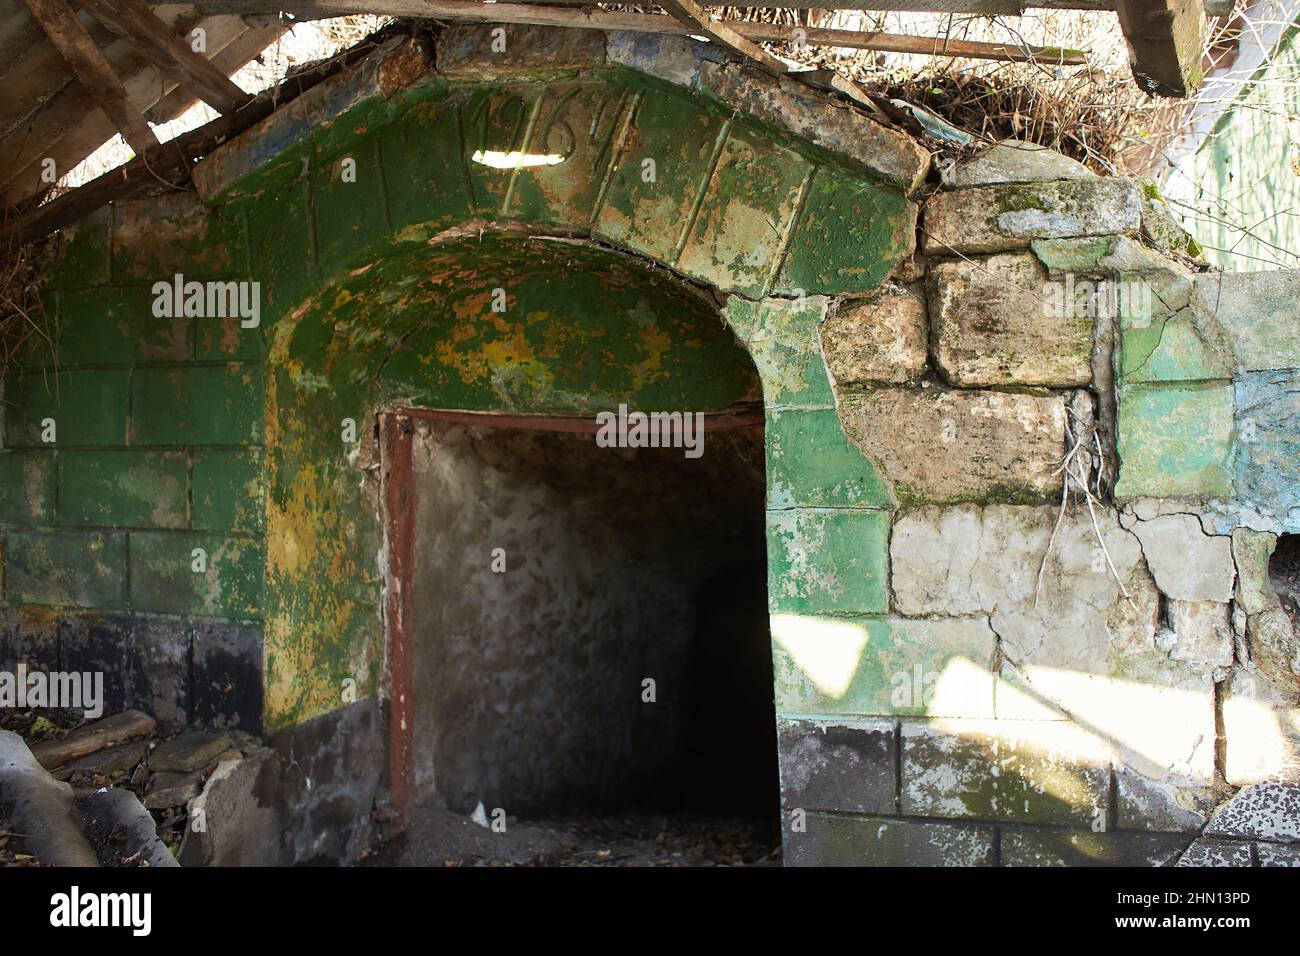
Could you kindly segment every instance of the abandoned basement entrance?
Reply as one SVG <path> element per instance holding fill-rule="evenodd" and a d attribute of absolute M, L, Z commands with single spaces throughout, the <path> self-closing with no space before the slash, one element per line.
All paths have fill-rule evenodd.
<path fill-rule="evenodd" d="M 407 594 L 405 649 L 393 649 L 394 700 L 397 753 L 406 748 L 404 780 L 410 788 L 406 832 L 376 856 L 386 864 L 684 865 L 775 860 L 779 804 L 765 569 L 763 436 L 760 411 L 706 416 L 704 455 L 689 459 L 680 448 L 605 448 L 595 443 L 593 419 L 535 419 L 404 411 L 383 417 L 390 565 Z"/>

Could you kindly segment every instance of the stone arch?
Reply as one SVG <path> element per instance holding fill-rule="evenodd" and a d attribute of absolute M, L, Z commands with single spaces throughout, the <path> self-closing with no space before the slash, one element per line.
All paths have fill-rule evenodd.
<path fill-rule="evenodd" d="M 329 331 L 314 310 L 324 295 L 380 273 L 388 263 L 490 234 L 571 241 L 573 249 L 606 249 L 709 295 L 758 370 L 767 415 L 772 609 L 800 613 L 814 609 L 873 614 L 887 610 L 885 574 L 890 491 L 871 465 L 843 436 L 817 333 L 831 296 L 867 293 L 913 249 L 916 209 L 904 194 L 916 177 L 900 184 L 864 163 L 704 96 L 602 59 L 556 78 L 553 69 L 518 63 L 507 76 L 448 70 L 393 93 L 382 88 L 380 65 L 352 80 L 354 88 L 307 95 L 195 171 L 200 191 L 219 215 L 244 222 L 273 317 L 267 328 L 267 577 L 265 623 L 266 717 L 271 728 L 291 725 L 338 706 L 337 674 L 349 675 L 366 695 L 377 689 L 376 601 L 379 584 L 373 552 L 355 552 L 324 577 L 306 564 L 280 522 L 294 508 L 303 516 L 331 511 L 322 487 L 343 494 L 353 474 L 305 455 L 292 476 L 279 471 L 311 442 L 280 430 L 300 427 L 280 412 L 285 388 L 314 378 L 291 346 L 308 324 Z M 812 539 L 828 544 L 826 559 L 809 568 L 802 557 Z M 342 102 L 351 107 L 303 130 L 303 119 Z M 300 230 L 313 238 L 307 252 L 282 241 Z M 313 426 L 334 437 L 339 423 L 320 415 Z M 792 462 L 816 457 L 821 471 L 795 469 Z M 343 376 L 343 367 L 361 358 L 357 353 L 337 356 Z M 303 639 L 327 631 L 347 639 Z"/>

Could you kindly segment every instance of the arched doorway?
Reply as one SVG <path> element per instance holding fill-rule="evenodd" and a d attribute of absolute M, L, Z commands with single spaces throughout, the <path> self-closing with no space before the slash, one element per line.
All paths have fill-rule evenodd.
<path fill-rule="evenodd" d="M 351 419 L 379 428 L 379 461 L 354 456 L 327 484 L 346 494 L 349 470 L 382 473 L 382 533 L 378 546 L 386 641 L 380 685 L 389 685 L 392 804 L 407 826 L 418 826 L 441 811 L 498 813 L 512 820 L 615 812 L 747 815 L 776 829 L 779 797 L 766 592 L 764 441 L 759 376 L 710 294 L 640 260 L 586 243 L 491 234 L 363 267 L 318 295 L 297 315 L 297 330 L 281 339 L 280 365 L 324 370 L 322 375 L 283 376 L 271 391 L 283 428 L 270 465 L 288 468 L 303 422 Z M 602 416 L 625 422 L 598 442 Z M 368 526 L 363 499 L 348 523 Z M 337 500 L 315 522 L 336 522 Z"/>

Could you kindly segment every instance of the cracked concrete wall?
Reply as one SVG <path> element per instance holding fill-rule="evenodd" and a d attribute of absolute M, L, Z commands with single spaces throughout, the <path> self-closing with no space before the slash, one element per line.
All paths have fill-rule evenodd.
<path fill-rule="evenodd" d="M 1295 532 L 1300 473 L 1295 416 L 1300 409 L 1300 273 L 1221 276 L 1185 255 L 1186 241 L 1172 242 L 1156 199 L 1135 182 L 1100 178 L 1055 154 L 1005 143 L 946 177 L 923 211 L 918 255 L 873 296 L 828 302 L 819 335 L 844 435 L 875 465 L 887 545 L 874 620 L 823 605 L 773 617 L 786 806 L 803 820 L 786 838 L 792 863 L 878 863 L 983 865 L 1295 863 L 1300 755 L 1300 633 L 1269 581 L 1269 559 L 1280 535 Z M 869 797 L 835 777 L 877 772 Z"/>

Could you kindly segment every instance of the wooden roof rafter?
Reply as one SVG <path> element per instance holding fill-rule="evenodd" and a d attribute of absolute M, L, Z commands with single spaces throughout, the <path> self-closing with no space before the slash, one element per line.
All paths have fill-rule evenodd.
<path fill-rule="evenodd" d="M 146 120 L 133 104 L 123 84 L 70 6 L 63 0 L 25 0 L 33 17 L 57 49 L 78 81 L 94 98 L 98 106 L 110 119 L 136 154 L 142 154 L 159 141 Z"/>
<path fill-rule="evenodd" d="M 220 69 L 173 32 L 139 0 L 76 0 L 77 4 L 113 33 L 128 40 L 141 56 L 164 72 L 172 75 L 194 95 L 222 114 L 233 112 L 247 103 L 250 97 Z"/>
<path fill-rule="evenodd" d="M 753 0 L 747 5 L 765 8 L 927 12 L 982 16 L 1018 16 L 1033 8 L 1115 11 L 1128 43 L 1135 82 L 1144 90 L 1160 96 L 1190 96 L 1200 81 L 1199 53 L 1206 26 L 1206 5 L 1218 14 L 1229 0 Z M 654 14 L 633 14 L 599 9 L 586 0 L 512 0 L 502 3 L 485 3 L 480 0 L 196 0 L 203 11 L 225 13 L 285 13 L 302 20 L 370 12 L 397 17 L 431 17 L 667 33 Z M 795 28 L 717 19 L 700 0 L 664 0 L 657 4 L 692 34 L 703 36 L 778 73 L 787 71 L 784 62 L 756 46 L 761 42 L 790 42 Z M 1035 59 L 1059 65 L 1083 65 L 1083 51 L 1020 48 L 1013 44 L 983 44 L 987 49 L 978 54 L 937 37 L 906 37 L 864 33 L 861 41 L 847 42 L 824 31 L 814 39 L 813 28 L 801 28 L 808 36 L 799 35 L 806 43 L 898 52 L 1011 60 Z M 967 47 L 977 49 L 982 45 L 966 40 Z M 858 31 L 841 30 L 835 33 L 850 35 Z M 475 7 L 483 13 L 472 16 Z"/>

